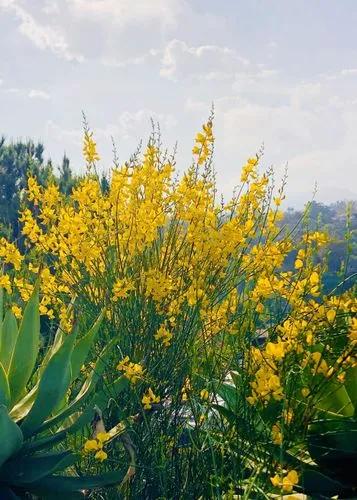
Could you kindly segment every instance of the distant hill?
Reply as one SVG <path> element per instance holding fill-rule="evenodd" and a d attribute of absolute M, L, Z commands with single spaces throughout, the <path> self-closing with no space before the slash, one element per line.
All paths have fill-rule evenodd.
<path fill-rule="evenodd" d="M 335 288 L 341 281 L 346 280 L 340 291 L 349 287 L 356 282 L 357 266 L 357 201 L 339 201 L 335 203 L 327 205 L 313 201 L 308 208 L 308 216 L 304 218 L 304 212 L 290 208 L 285 211 L 282 223 L 289 231 L 295 229 L 296 237 L 300 236 L 307 226 L 312 230 L 327 231 L 332 240 L 329 246 L 328 267 L 328 271 L 324 277 L 324 283 L 325 291 L 328 292 Z M 293 255 L 288 265 L 293 265 Z"/>

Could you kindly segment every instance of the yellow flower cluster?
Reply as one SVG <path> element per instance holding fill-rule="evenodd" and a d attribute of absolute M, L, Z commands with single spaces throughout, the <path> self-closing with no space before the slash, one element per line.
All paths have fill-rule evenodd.
<path fill-rule="evenodd" d="M 294 486 L 298 484 L 299 480 L 299 478 L 298 474 L 295 470 L 291 470 L 285 475 L 278 475 L 278 474 L 271 478 L 272 485 L 280 489 L 284 492 L 289 493 L 293 491 Z"/>
<path fill-rule="evenodd" d="M 189 393 L 191 392 L 192 388 L 191 382 L 189 378 L 186 378 L 183 386 L 181 390 L 181 395 L 183 403 L 184 402 L 188 400 Z"/>
<path fill-rule="evenodd" d="M 8 275 L 3 275 L 1 276 L 0 277 L 0 287 L 1 287 L 6 290 L 7 293 L 10 294 L 12 293 L 12 288 L 10 278 Z"/>
<path fill-rule="evenodd" d="M 30 176 L 29 175 L 28 182 L 28 191 L 27 196 L 29 201 L 33 201 L 34 205 L 38 205 L 38 202 L 41 196 L 41 190 L 39 185 L 34 177 Z"/>
<path fill-rule="evenodd" d="M 173 334 L 164 326 L 166 325 L 161 325 L 158 330 L 156 334 L 154 336 L 155 339 L 161 341 L 162 343 L 165 347 L 169 347 Z"/>
<path fill-rule="evenodd" d="M 155 302 L 157 311 L 164 315 L 164 319 L 173 327 L 186 304 L 194 308 L 199 302 L 204 337 L 214 337 L 224 330 L 233 333 L 238 331 L 234 321 L 237 299 L 234 283 L 238 278 L 238 269 L 232 268 L 232 261 L 241 259 L 246 275 L 260 271 L 261 255 L 273 254 L 270 268 L 283 260 L 289 248 L 273 241 L 274 222 L 271 217 L 269 233 L 261 244 L 255 245 L 255 253 L 248 256 L 247 249 L 255 236 L 268 190 L 269 178 L 258 173 L 259 157 L 248 161 L 244 176 L 247 185 L 243 194 L 222 207 L 216 206 L 214 183 L 208 170 L 189 169 L 180 180 L 173 180 L 174 168 L 154 144 L 149 144 L 141 160 L 113 169 L 108 193 L 103 193 L 96 178 L 88 174 L 68 198 L 63 197 L 53 184 L 44 189 L 30 177 L 27 194 L 29 201 L 37 204 L 35 212 L 26 207 L 21 214 L 22 231 L 32 255 L 39 261 L 51 261 L 51 277 L 44 275 L 43 280 L 47 283 L 40 311 L 52 318 L 56 311 L 64 318 L 65 305 L 69 303 L 76 289 L 84 290 L 89 301 L 108 306 L 108 285 L 104 277 L 111 276 L 114 268 L 119 276 L 125 276 L 130 267 L 130 279 L 113 280 L 110 285 L 112 292 L 107 317 L 120 319 L 110 311 L 119 299 L 126 298 L 134 288 Z M 204 125 L 202 134 L 196 138 L 200 148 L 199 165 L 206 158 L 213 143 L 212 123 Z M 223 284 L 228 270 L 231 290 L 227 296 L 217 301 L 212 291 Z M 87 161 L 96 160 L 95 144 L 89 132 L 85 137 L 84 147 Z M 160 337 L 167 346 L 171 340 L 170 334 L 161 332 Z M 90 284 L 83 287 L 82 283 L 89 280 Z"/>
<path fill-rule="evenodd" d="M 254 404 L 259 401 L 267 403 L 271 400 L 281 401 L 284 397 L 291 367 L 298 366 L 302 377 L 308 380 L 317 376 L 328 378 L 335 376 L 338 382 L 343 382 L 345 377 L 345 370 L 357 366 L 354 343 L 348 343 L 348 337 L 353 340 L 356 323 L 354 317 L 357 307 L 357 300 L 348 293 L 338 297 L 331 297 L 323 303 L 315 301 L 314 297 L 316 292 L 315 287 L 319 286 L 320 276 L 318 270 L 311 270 L 309 275 L 289 284 L 292 289 L 289 299 L 290 310 L 289 317 L 281 324 L 276 326 L 272 333 L 275 339 L 266 341 L 263 348 L 251 348 L 252 365 L 251 370 L 254 375 L 250 384 L 252 392 L 248 399 L 249 403 Z M 339 335 L 343 335 L 342 348 L 337 344 L 333 346 L 327 345 L 322 352 L 320 347 L 326 343 L 324 336 L 330 329 L 336 327 L 338 322 Z M 274 292 L 278 292 L 287 298 L 285 286 L 277 287 L 273 284 Z M 301 387 L 302 397 L 308 397 L 310 393 L 309 387 Z M 270 287 L 266 286 L 266 293 L 260 285 L 260 295 L 268 295 Z"/>
<path fill-rule="evenodd" d="M 143 368 L 140 364 L 131 362 L 128 356 L 127 355 L 124 359 L 119 362 L 116 368 L 120 371 L 124 373 L 125 377 L 132 383 L 135 384 L 138 380 L 142 378 L 144 372 Z"/>
<path fill-rule="evenodd" d="M 19 270 L 21 266 L 22 260 L 23 262 L 23 257 L 20 252 L 13 243 L 8 242 L 6 238 L 2 237 L 0 240 L 0 259 L 2 259 L 4 263 L 11 264 L 14 266 L 15 270 Z"/>
<path fill-rule="evenodd" d="M 142 404 L 144 405 L 144 409 L 149 410 L 152 408 L 152 404 L 159 403 L 160 401 L 160 397 L 155 395 L 150 387 L 147 392 L 143 395 L 142 400 Z"/>
<path fill-rule="evenodd" d="M 112 300 L 115 302 L 122 298 L 123 299 L 127 298 L 129 294 L 129 292 L 135 289 L 134 285 L 129 281 L 127 280 L 118 280 L 114 283 L 113 290 L 113 296 Z"/>
<path fill-rule="evenodd" d="M 200 165 L 204 164 L 210 157 L 212 153 L 212 147 L 214 140 L 212 126 L 212 122 L 208 121 L 207 123 L 202 125 L 202 132 L 200 132 L 196 135 L 195 144 L 193 148 L 192 152 L 197 158 L 197 164 Z"/>
<path fill-rule="evenodd" d="M 173 288 L 172 280 L 169 276 L 165 276 L 164 274 L 157 270 L 151 270 L 146 273 L 146 295 L 153 298 L 153 300 L 159 303 L 168 297 L 171 292 Z"/>
<path fill-rule="evenodd" d="M 93 139 L 93 134 L 87 131 L 86 130 L 84 137 L 83 155 L 89 165 L 97 161 L 99 161 L 100 158 L 97 152 L 96 148 L 96 144 L 94 140 Z"/>
<path fill-rule="evenodd" d="M 107 453 L 103 449 L 104 444 L 111 438 L 110 434 L 105 432 L 99 432 L 94 439 L 87 440 L 84 445 L 84 451 L 87 453 L 95 452 L 94 458 L 99 461 L 102 462 L 107 459 Z"/>

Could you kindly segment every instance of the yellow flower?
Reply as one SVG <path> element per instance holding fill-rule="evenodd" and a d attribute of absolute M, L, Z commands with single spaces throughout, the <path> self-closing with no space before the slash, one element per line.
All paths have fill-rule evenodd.
<path fill-rule="evenodd" d="M 14 304 L 11 308 L 11 309 L 13 313 L 17 319 L 21 319 L 22 315 L 22 310 L 19 306 L 15 305 Z"/>
<path fill-rule="evenodd" d="M 160 397 L 155 395 L 152 390 L 153 389 L 149 388 L 146 394 L 143 395 L 142 400 L 142 404 L 144 405 L 144 409 L 149 410 L 152 408 L 152 404 L 155 403 L 159 403 L 160 401 Z"/>
<path fill-rule="evenodd" d="M 27 302 L 30 298 L 32 294 L 34 287 L 31 283 L 25 282 L 25 280 L 21 278 L 16 278 L 15 276 L 14 281 L 14 282 L 20 293 L 21 297 L 24 302 Z"/>
<path fill-rule="evenodd" d="M 171 277 L 164 274 L 157 270 L 151 270 L 146 273 L 146 294 L 149 298 L 151 296 L 155 302 L 160 302 L 167 298 L 173 289 L 173 283 Z"/>
<path fill-rule="evenodd" d="M 283 440 L 281 429 L 279 424 L 274 424 L 272 427 L 272 439 L 274 444 L 281 445 Z"/>
<path fill-rule="evenodd" d="M 320 281 L 319 274 L 315 271 L 313 271 L 310 276 L 310 281 L 311 285 L 318 285 Z"/>
<path fill-rule="evenodd" d="M 101 443 L 103 443 L 109 440 L 110 438 L 110 434 L 106 432 L 100 432 L 96 435 L 96 439 Z"/>
<path fill-rule="evenodd" d="M 124 376 L 132 383 L 134 384 L 143 376 L 144 372 L 143 368 L 140 364 L 131 362 L 130 361 L 128 356 L 127 355 L 124 359 L 119 362 L 116 368 L 120 371 L 124 372 Z"/>
<path fill-rule="evenodd" d="M 280 479 L 279 475 L 276 475 L 270 478 L 270 479 L 273 485 L 274 486 L 276 487 L 280 485 L 281 483 L 280 484 Z"/>
<path fill-rule="evenodd" d="M 108 456 L 107 453 L 103 450 L 102 449 L 98 451 L 97 452 L 95 455 L 95 459 L 100 461 L 101 462 L 102 462 L 107 459 Z"/>
<path fill-rule="evenodd" d="M 299 483 L 299 478 L 298 474 L 295 470 L 291 470 L 283 479 L 283 485 L 282 483 L 283 491 L 287 492 L 291 492 L 292 491 L 294 486 Z"/>
<path fill-rule="evenodd" d="M 310 354 L 315 366 L 314 366 L 313 372 L 324 374 L 322 375 L 327 376 L 329 369 L 327 362 L 322 358 L 322 354 L 319 352 L 314 352 Z"/>
<path fill-rule="evenodd" d="M 99 449 L 98 443 L 96 439 L 91 439 L 93 440 L 87 440 L 84 445 L 84 450 L 87 452 L 95 451 Z"/>
<path fill-rule="evenodd" d="M 297 270 L 302 268 L 303 266 L 303 262 L 302 260 L 298 258 L 298 259 L 295 260 L 295 269 L 297 269 Z"/>
<path fill-rule="evenodd" d="M 6 263 L 12 264 L 16 270 L 20 270 L 21 264 L 24 258 L 14 244 L 7 241 L 3 236 L 0 240 L 0 256 L 4 261 Z"/>
<path fill-rule="evenodd" d="M 161 325 L 159 329 L 155 335 L 154 336 L 155 339 L 157 340 L 161 340 L 163 344 L 165 347 L 169 347 L 171 340 L 173 336 L 171 332 L 170 331 L 166 329 L 164 325 Z"/>
<path fill-rule="evenodd" d="M 270 479 L 273 485 L 273 486 L 281 488 L 284 492 L 290 493 L 293 489 L 294 486 L 299 483 L 299 478 L 297 473 L 295 470 L 291 470 L 287 475 L 281 478 L 278 474 L 271 478 Z"/>
<path fill-rule="evenodd" d="M 84 157 L 88 164 L 94 163 L 96 161 L 100 160 L 100 158 L 96 150 L 96 144 L 92 138 L 93 134 L 86 131 L 84 137 L 83 153 Z"/>
<path fill-rule="evenodd" d="M 0 287 L 4 288 L 8 294 L 10 294 L 12 293 L 12 289 L 10 279 L 8 275 L 4 275 L 0 276 Z"/>
<path fill-rule="evenodd" d="M 34 272 L 32 273 L 38 274 L 39 270 L 39 267 L 38 266 L 34 266 L 31 262 L 28 265 L 28 267 L 29 271 Z"/>
<path fill-rule="evenodd" d="M 310 393 L 310 392 L 309 388 L 305 387 L 304 386 L 301 390 L 301 392 L 303 397 L 307 397 Z"/>
<path fill-rule="evenodd" d="M 120 298 L 127 298 L 130 291 L 135 289 L 134 285 L 130 282 L 127 280 L 117 280 L 114 285 L 113 288 L 113 301 L 115 302 Z"/>
<path fill-rule="evenodd" d="M 331 309 L 326 312 L 326 317 L 329 322 L 329 323 L 333 323 L 335 319 L 336 315 L 336 311 L 332 309 Z"/>
<path fill-rule="evenodd" d="M 41 196 L 41 189 L 37 182 L 37 181 L 34 177 L 30 176 L 28 179 L 28 190 L 27 194 L 28 200 L 33 201 L 34 205 L 38 205 L 39 200 Z"/>
<path fill-rule="evenodd" d="M 202 127 L 203 132 L 197 133 L 195 140 L 195 145 L 192 150 L 192 152 L 197 158 L 197 164 L 201 165 L 205 163 L 212 153 L 212 146 L 214 139 L 212 129 L 212 122 L 210 121 L 205 124 Z"/>
<path fill-rule="evenodd" d="M 256 307 L 255 310 L 255 311 L 259 313 L 263 313 L 264 311 L 264 305 L 260 302 L 259 302 Z"/>
<path fill-rule="evenodd" d="M 278 360 L 280 360 L 285 356 L 286 350 L 286 343 L 280 341 L 276 343 L 268 342 L 266 346 L 266 353 L 272 357 Z"/>
<path fill-rule="evenodd" d="M 357 343 L 357 318 L 352 318 L 350 326 L 350 329 L 348 334 L 349 338 L 353 343 Z"/>
<path fill-rule="evenodd" d="M 202 400 L 208 400 L 209 396 L 209 393 L 207 389 L 202 389 L 200 392 L 200 396 Z"/>

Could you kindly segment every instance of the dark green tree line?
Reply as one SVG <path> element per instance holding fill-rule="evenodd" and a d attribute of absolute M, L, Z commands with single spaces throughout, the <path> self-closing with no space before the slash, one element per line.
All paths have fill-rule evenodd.
<path fill-rule="evenodd" d="M 43 156 L 44 148 L 41 143 L 35 144 L 31 139 L 25 142 L 20 140 L 7 143 L 4 136 L 0 140 L 0 233 L 14 238 L 18 238 L 19 232 L 18 211 L 19 211 L 24 190 L 26 188 L 28 176 L 31 175 L 35 176 L 40 184 L 44 186 L 51 182 L 57 183 L 61 191 L 68 195 L 78 181 L 79 177 L 73 174 L 68 157 L 64 154 L 62 164 L 59 168 L 55 170 L 50 159 L 45 161 Z"/>

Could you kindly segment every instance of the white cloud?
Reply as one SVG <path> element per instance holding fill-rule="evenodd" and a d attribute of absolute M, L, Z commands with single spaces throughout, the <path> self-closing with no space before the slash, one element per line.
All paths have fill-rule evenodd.
<path fill-rule="evenodd" d="M 33 98 L 43 99 L 47 100 L 50 99 L 50 95 L 46 92 L 42 90 L 35 89 L 31 89 L 28 93 L 28 97 Z"/>
<path fill-rule="evenodd" d="M 288 162 L 288 200 L 293 204 L 301 204 L 311 196 L 316 182 L 318 187 L 317 199 L 334 201 L 340 198 L 356 198 L 357 194 L 354 181 L 357 169 L 356 158 L 355 133 L 357 125 L 357 102 L 354 98 L 354 86 L 346 87 L 336 80 L 326 80 L 322 75 L 299 82 L 289 80 L 279 73 L 272 73 L 266 78 L 243 73 L 236 76 L 229 94 L 226 87 L 218 90 L 219 94 L 214 101 L 215 107 L 216 162 L 219 182 L 225 193 L 230 193 L 233 184 L 239 183 L 240 167 L 246 158 L 255 153 L 263 143 L 266 151 L 264 163 L 273 164 L 279 178 Z M 185 111 L 200 117 L 211 105 L 201 81 L 200 86 L 202 98 L 190 98 L 186 100 Z M 332 190 L 336 184 L 339 189 Z"/>
<path fill-rule="evenodd" d="M 227 47 L 222 47 L 215 45 L 190 46 L 183 41 L 175 39 L 169 42 L 164 49 L 162 57 L 160 75 L 165 78 L 172 80 L 176 80 L 188 77 L 195 77 L 199 79 L 213 80 L 225 80 L 232 77 L 236 71 L 245 70 L 249 67 L 249 61 L 241 57 L 233 50 Z"/>
<path fill-rule="evenodd" d="M 97 21 L 103 19 L 122 27 L 132 23 L 148 22 L 157 20 L 165 24 L 173 24 L 180 9 L 180 0 L 99 0 L 65 0 L 74 15 L 84 18 L 93 18 Z"/>
<path fill-rule="evenodd" d="M 127 59 L 117 60 L 116 58 L 112 57 L 103 57 L 100 61 L 103 66 L 111 67 L 116 68 L 126 68 L 130 66 L 136 66 L 144 64 L 150 56 L 150 53 L 141 56 L 129 58 Z"/>
<path fill-rule="evenodd" d="M 357 68 L 352 68 L 348 69 L 344 69 L 341 71 L 341 75 L 344 76 L 353 76 L 357 75 Z"/>
<path fill-rule="evenodd" d="M 18 28 L 21 34 L 28 38 L 35 46 L 41 50 L 49 50 L 59 57 L 69 61 L 73 61 L 82 62 L 84 57 L 71 51 L 66 40 L 64 35 L 60 30 L 49 25 L 44 25 L 39 22 L 15 0 L 0 0 L 0 7 L 13 13 L 20 23 Z"/>
<path fill-rule="evenodd" d="M 168 114 L 158 113 L 153 111 L 149 109 L 143 109 L 135 112 L 126 111 L 120 114 L 119 123 L 121 131 L 127 134 L 132 134 L 134 131 L 136 136 L 138 129 L 138 125 L 145 123 L 149 124 L 151 120 L 160 123 L 160 125 L 166 128 L 171 128 L 177 124 L 176 119 L 172 115 Z"/>
<path fill-rule="evenodd" d="M 44 90 L 38 89 L 30 89 L 14 87 L 6 87 L 2 89 L 2 91 L 9 94 L 13 94 L 18 95 L 23 97 L 27 97 L 33 99 L 42 99 L 46 100 L 50 99 L 50 95 L 46 92 Z"/>
<path fill-rule="evenodd" d="M 57 14 L 60 12 L 60 8 L 57 1 L 55 0 L 45 0 L 42 10 L 45 14 L 50 15 Z"/>
<path fill-rule="evenodd" d="M 241 2 L 213 5 L 183 0 L 0 0 L 1 31 L 0 35 L 4 56 L 1 61 L 0 106 L 8 117 L 6 134 L 41 137 L 54 160 L 61 159 L 64 148 L 75 165 L 82 165 L 80 111 L 87 110 L 104 163 L 111 160 L 111 134 L 117 142 L 120 158 L 124 160 L 132 153 L 141 138 L 146 140 L 151 130 L 150 117 L 161 124 L 164 144 L 172 145 L 177 138 L 183 165 L 190 161 L 193 135 L 210 112 L 212 100 L 215 106 L 216 164 L 220 186 L 227 194 L 238 179 L 241 164 L 265 142 L 266 164 L 284 165 L 288 160 L 290 192 L 310 192 L 316 179 L 324 200 L 331 199 L 334 182 L 343 192 L 352 191 L 357 170 L 355 140 L 357 121 L 355 45 L 343 56 L 346 41 L 339 42 L 350 29 L 341 32 L 334 50 L 327 50 L 320 35 L 316 40 L 314 58 L 303 57 L 311 46 L 311 39 L 285 35 L 261 16 L 253 19 L 249 14 L 252 9 Z M 276 25 L 287 26 L 281 10 L 276 12 Z M 63 60 L 85 62 L 69 65 L 63 72 Z"/>

